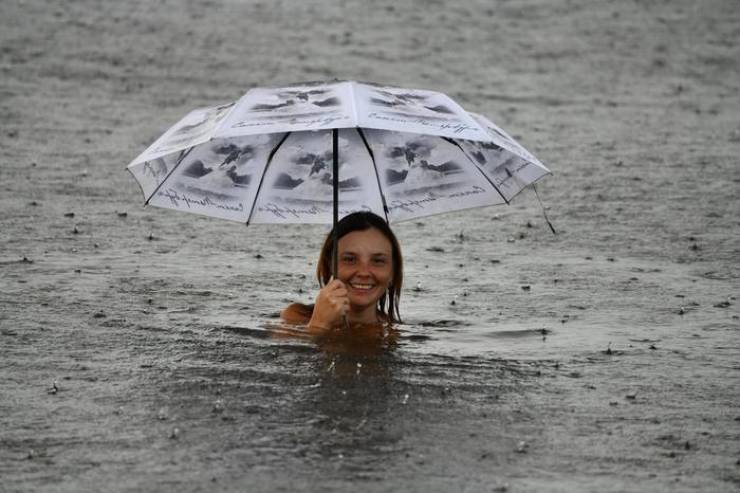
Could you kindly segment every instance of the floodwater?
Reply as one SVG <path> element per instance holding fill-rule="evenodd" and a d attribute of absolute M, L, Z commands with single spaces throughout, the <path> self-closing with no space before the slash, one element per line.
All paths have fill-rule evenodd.
<path fill-rule="evenodd" d="M 2 165 L 0 171 L 0 490 L 7 491 L 522 491 L 735 491 L 740 483 L 739 206 L 740 94 L 740 20 L 734 2 L 483 2 L 337 2 L 100 2 L 85 0 L 56 8 L 40 1 L 5 1 L 0 9 L 0 97 Z M 555 172 L 537 187 L 558 233 L 550 233 L 533 192 L 525 191 L 511 206 L 464 211 L 394 225 L 405 255 L 405 274 L 398 339 L 388 347 L 325 348 L 299 337 L 281 337 L 276 314 L 291 301 L 310 302 L 316 293 L 315 266 L 325 226 L 249 226 L 141 206 L 140 192 L 124 165 L 191 108 L 232 101 L 250 86 L 334 77 L 442 90 L 512 132 Z"/>

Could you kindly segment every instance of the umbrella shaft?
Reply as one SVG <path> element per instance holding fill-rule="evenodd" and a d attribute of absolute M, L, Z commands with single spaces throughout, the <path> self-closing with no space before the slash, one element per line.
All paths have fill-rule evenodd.
<path fill-rule="evenodd" d="M 332 129 L 332 142 L 333 170 L 332 174 L 333 180 L 333 233 L 332 272 L 334 278 L 337 279 L 338 275 L 338 233 L 337 229 L 338 217 L 338 194 L 339 190 L 338 171 L 338 129 Z"/>

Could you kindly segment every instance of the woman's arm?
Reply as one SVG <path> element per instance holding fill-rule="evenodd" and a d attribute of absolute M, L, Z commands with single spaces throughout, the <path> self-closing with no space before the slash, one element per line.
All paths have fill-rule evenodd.
<path fill-rule="evenodd" d="M 312 315 L 314 309 L 313 305 L 307 305 L 299 303 L 293 303 L 280 312 L 281 319 L 287 323 L 299 325 L 304 325 L 308 323 Z"/>

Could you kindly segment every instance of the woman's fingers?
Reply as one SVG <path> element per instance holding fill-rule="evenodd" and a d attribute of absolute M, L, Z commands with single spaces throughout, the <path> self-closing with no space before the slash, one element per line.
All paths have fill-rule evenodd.
<path fill-rule="evenodd" d="M 338 289 L 341 288 L 346 289 L 345 285 L 342 281 L 337 279 L 334 279 L 328 283 L 326 287 L 332 290 Z"/>
<path fill-rule="evenodd" d="M 315 306 L 313 319 L 318 323 L 320 322 L 329 326 L 337 323 L 349 312 L 350 306 L 347 287 L 344 283 L 339 280 L 331 280 L 328 284 L 321 289 L 317 297 Z"/>
<path fill-rule="evenodd" d="M 326 287 L 327 294 L 331 297 L 339 298 L 343 298 L 347 297 L 348 293 L 347 289 L 345 285 L 342 281 L 338 280 L 332 280 Z"/>

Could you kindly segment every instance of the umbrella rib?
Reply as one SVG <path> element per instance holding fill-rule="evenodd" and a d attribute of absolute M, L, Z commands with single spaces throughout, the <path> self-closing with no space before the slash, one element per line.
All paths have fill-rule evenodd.
<path fill-rule="evenodd" d="M 162 186 L 169 178 L 172 174 L 179 166 L 183 161 L 188 154 L 193 150 L 195 146 L 193 146 L 183 153 L 178 159 L 176 163 L 163 180 L 159 184 L 154 191 L 146 200 L 144 206 L 148 205 L 151 199 L 157 194 L 159 190 Z"/>
<path fill-rule="evenodd" d="M 379 175 L 376 162 L 374 156 L 374 154 L 365 136 L 360 127 L 355 127 L 362 140 L 370 156 L 378 185 L 378 189 L 381 199 L 386 220 L 389 224 L 388 209 L 385 196 L 384 196 L 380 181 Z"/>
<path fill-rule="evenodd" d="M 489 182 L 502 198 L 507 205 L 510 205 L 510 201 L 506 198 L 500 190 L 494 183 L 475 163 L 467 154 L 459 143 L 454 140 L 449 138 L 443 137 L 443 139 L 457 146 L 473 165 L 474 168 L 478 170 L 485 179 Z"/>
<path fill-rule="evenodd" d="M 282 145 L 291 133 L 292 132 L 287 132 L 285 135 L 272 150 L 269 155 L 264 169 L 261 176 L 250 210 L 247 220 L 245 224 L 248 226 L 251 220 L 252 215 L 260 193 L 265 176 L 274 156 L 277 151 Z"/>

